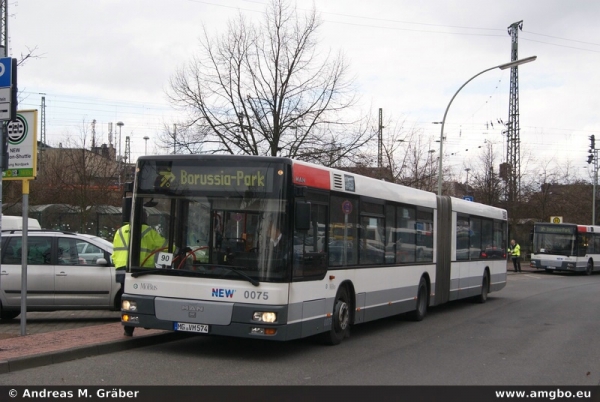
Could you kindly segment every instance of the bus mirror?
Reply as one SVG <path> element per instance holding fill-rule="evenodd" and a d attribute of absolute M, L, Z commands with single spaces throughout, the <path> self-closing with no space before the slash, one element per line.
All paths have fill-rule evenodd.
<path fill-rule="evenodd" d="M 123 197 L 122 204 L 122 222 L 124 223 L 128 223 L 130 222 L 132 207 L 132 197 Z"/>
<path fill-rule="evenodd" d="M 303 201 L 297 201 L 295 207 L 296 207 L 295 216 L 295 230 L 300 231 L 306 231 L 310 229 L 311 213 L 311 204 Z"/>

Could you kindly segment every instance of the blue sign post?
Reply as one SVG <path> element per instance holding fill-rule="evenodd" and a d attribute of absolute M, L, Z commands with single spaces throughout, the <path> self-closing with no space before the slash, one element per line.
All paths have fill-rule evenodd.
<path fill-rule="evenodd" d="M 474 201 L 474 197 L 472 196 L 463 196 L 463 200 L 464 200 L 472 202 Z"/>
<path fill-rule="evenodd" d="M 12 68 L 12 58 L 8 57 L 3 57 L 5 58 L 0 58 L 0 88 L 5 88 L 11 86 Z"/>
<path fill-rule="evenodd" d="M 15 118 L 16 110 L 16 83 L 14 82 L 16 79 L 16 65 L 15 60 L 9 57 L 0 58 L 0 121 L 7 121 Z"/>

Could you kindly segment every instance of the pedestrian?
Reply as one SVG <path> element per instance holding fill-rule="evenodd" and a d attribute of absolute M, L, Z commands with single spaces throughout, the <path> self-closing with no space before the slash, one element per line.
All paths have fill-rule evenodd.
<path fill-rule="evenodd" d="M 127 223 L 116 231 L 113 241 L 113 253 L 112 257 L 116 272 L 116 282 L 121 284 L 121 294 L 124 288 L 125 271 L 128 260 L 128 256 L 130 236 L 130 224 Z M 140 250 L 140 263 L 145 267 L 150 268 L 155 267 L 155 262 L 153 258 L 147 258 L 157 249 L 166 246 L 167 242 L 156 230 L 147 224 L 148 215 L 145 209 L 142 214 L 142 228 Z M 125 336 L 132 336 L 134 327 L 129 326 L 125 326 Z"/>
<path fill-rule="evenodd" d="M 142 218 L 142 228 L 140 250 L 140 262 L 145 267 L 151 268 L 156 266 L 154 260 L 147 257 L 158 249 L 166 246 L 167 242 L 156 230 L 147 224 L 148 215 L 146 211 L 143 211 Z M 124 270 L 128 260 L 128 254 L 130 235 L 130 225 L 128 223 L 117 230 L 114 237 L 113 244 L 113 263 L 117 270 Z"/>
<path fill-rule="evenodd" d="M 513 263 L 514 271 L 515 272 L 522 272 L 521 270 L 520 257 L 520 246 L 513 238 L 510 243 L 510 246 L 509 251 L 511 255 Z"/>

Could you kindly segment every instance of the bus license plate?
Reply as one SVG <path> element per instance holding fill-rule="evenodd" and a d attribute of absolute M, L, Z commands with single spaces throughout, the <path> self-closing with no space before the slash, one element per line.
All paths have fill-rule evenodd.
<path fill-rule="evenodd" d="M 208 333 L 209 331 L 209 326 L 205 324 L 183 323 L 179 322 L 175 322 L 174 325 L 174 330 L 177 331 L 191 332 L 202 333 Z"/>
<path fill-rule="evenodd" d="M 553 270 L 557 268 L 553 266 L 547 266 L 546 269 Z"/>

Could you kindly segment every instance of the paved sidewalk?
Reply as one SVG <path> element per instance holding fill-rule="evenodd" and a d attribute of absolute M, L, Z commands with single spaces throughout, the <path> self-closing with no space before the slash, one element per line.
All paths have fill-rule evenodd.
<path fill-rule="evenodd" d="M 0 321 L 0 374 L 35 367 L 134 348 L 172 340 L 179 339 L 181 335 L 168 331 L 136 329 L 133 337 L 124 337 L 119 312 L 97 311 L 56 311 L 58 312 L 27 313 L 26 335 L 20 336 L 20 316 L 13 320 Z"/>

